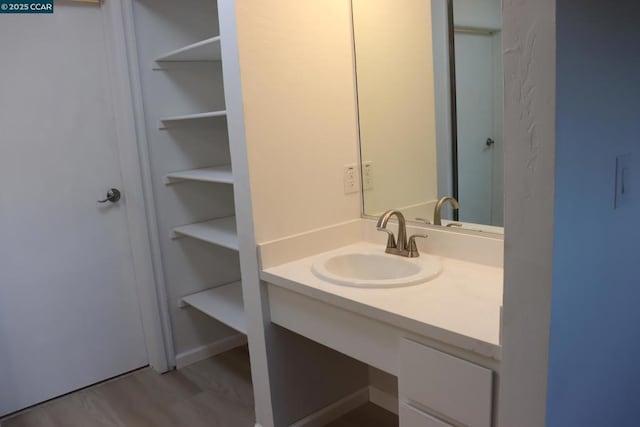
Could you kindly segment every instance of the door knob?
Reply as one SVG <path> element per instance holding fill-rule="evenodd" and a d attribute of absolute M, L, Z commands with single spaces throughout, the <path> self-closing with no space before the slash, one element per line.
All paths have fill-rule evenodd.
<path fill-rule="evenodd" d="M 98 203 L 104 203 L 108 202 L 115 203 L 119 201 L 121 197 L 121 193 L 118 189 L 114 188 L 113 188 L 108 191 L 108 193 L 107 191 L 106 198 L 102 200 L 98 200 Z"/>
<path fill-rule="evenodd" d="M 495 144 L 495 142 L 492 138 L 488 138 L 486 142 L 486 146 L 489 147 L 490 147 Z"/>

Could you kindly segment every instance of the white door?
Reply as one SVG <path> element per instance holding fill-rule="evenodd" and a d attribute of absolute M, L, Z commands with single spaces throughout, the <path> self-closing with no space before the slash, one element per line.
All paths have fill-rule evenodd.
<path fill-rule="evenodd" d="M 109 74 L 108 29 L 100 7 L 56 1 L 54 15 L 0 15 L 0 392 L 0 416 L 146 365 L 147 357 L 135 286 L 125 209 L 127 194 L 123 187 L 118 159 L 113 100 Z M 112 187 L 122 190 L 123 198 L 117 203 L 96 203 Z"/>
<path fill-rule="evenodd" d="M 458 196 L 460 204 L 459 221 L 482 224 L 492 225 L 494 152 L 496 139 L 495 130 L 495 72 L 494 68 L 495 58 L 493 51 L 493 37 L 486 35 L 455 33 L 456 75 L 456 91 L 458 119 Z"/>

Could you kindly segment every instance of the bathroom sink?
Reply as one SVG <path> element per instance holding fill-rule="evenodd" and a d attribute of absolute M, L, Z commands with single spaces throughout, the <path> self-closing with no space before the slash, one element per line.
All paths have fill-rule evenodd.
<path fill-rule="evenodd" d="M 312 272 L 321 279 L 340 285 L 367 288 L 389 288 L 410 286 L 423 283 L 437 276 L 441 270 L 441 264 L 439 258 L 428 255 L 422 254 L 417 258 L 407 258 L 395 255 L 387 254 L 383 251 L 377 252 L 350 252 L 328 255 L 316 260 L 312 266 Z"/>

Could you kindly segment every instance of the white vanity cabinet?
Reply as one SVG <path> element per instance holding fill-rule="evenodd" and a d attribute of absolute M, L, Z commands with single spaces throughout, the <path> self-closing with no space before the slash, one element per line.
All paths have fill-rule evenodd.
<path fill-rule="evenodd" d="M 366 396 L 373 403 L 398 414 L 401 427 L 494 427 L 494 411 L 498 405 L 494 383 L 500 372 L 501 347 L 500 333 L 503 272 L 498 263 L 482 264 L 475 259 L 462 259 L 441 255 L 442 272 L 430 281 L 413 286 L 390 288 L 365 288 L 335 284 L 314 273 L 313 267 L 317 262 L 346 253 L 373 253 L 385 243 L 367 239 L 368 230 L 375 230 L 375 223 L 362 221 L 262 245 L 259 252 L 262 265 L 261 278 L 268 297 L 269 317 L 272 323 L 349 357 L 354 364 L 353 371 L 363 364 L 368 370 L 368 375 L 359 386 L 350 389 Z M 465 254 L 465 248 L 486 243 L 485 252 L 492 251 L 491 243 L 467 238 L 455 252 Z M 338 402 L 351 396 L 347 393 L 332 395 L 328 401 Z M 335 243 L 337 239 L 359 239 L 354 242 Z"/>
<path fill-rule="evenodd" d="M 493 372 L 488 369 L 423 345 L 411 340 L 403 339 L 400 344 L 398 381 L 400 404 L 400 423 L 401 427 L 434 426 L 443 426 L 450 425 L 423 412 L 415 406 L 419 406 L 463 425 L 475 427 L 491 427 L 492 413 Z"/>
<path fill-rule="evenodd" d="M 448 426 L 491 427 L 493 403 L 493 370 L 497 365 L 496 360 L 484 358 L 470 352 L 446 345 L 380 320 L 371 318 L 352 311 L 323 302 L 272 284 L 267 284 L 271 316 L 271 321 L 278 325 L 397 377 L 398 381 L 398 400 L 400 427 L 435 427 Z M 477 364 L 477 360 L 486 360 L 488 368 Z"/>

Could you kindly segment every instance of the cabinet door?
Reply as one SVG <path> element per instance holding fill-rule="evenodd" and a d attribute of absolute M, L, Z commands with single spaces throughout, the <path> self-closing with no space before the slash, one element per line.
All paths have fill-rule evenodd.
<path fill-rule="evenodd" d="M 399 411 L 399 415 L 400 427 L 452 427 L 451 425 L 413 407 L 401 401 Z"/>
<path fill-rule="evenodd" d="M 492 371 L 485 368 L 406 339 L 400 344 L 399 392 L 401 400 L 415 402 L 462 424 L 472 427 L 490 427 L 492 414 Z"/>

